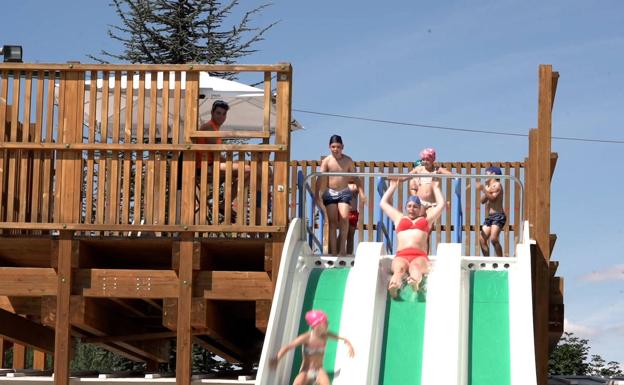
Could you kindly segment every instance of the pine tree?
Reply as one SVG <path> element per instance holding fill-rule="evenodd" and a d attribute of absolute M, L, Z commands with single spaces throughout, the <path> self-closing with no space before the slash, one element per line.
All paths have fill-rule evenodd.
<path fill-rule="evenodd" d="M 110 26 L 108 33 L 111 38 L 120 41 L 123 46 L 123 52 L 118 54 L 103 50 L 101 54 L 108 58 L 124 62 L 150 64 L 181 64 L 186 63 L 231 64 L 237 62 L 240 58 L 256 52 L 254 45 L 264 39 L 264 34 L 277 23 L 275 22 L 263 27 L 252 26 L 253 18 L 263 11 L 270 4 L 264 4 L 244 12 L 240 20 L 226 26 L 233 11 L 239 4 L 240 0 L 231 0 L 225 4 L 217 0 L 112 0 L 112 6 L 121 20 L 121 26 Z M 106 60 L 90 55 L 92 59 L 102 62 Z"/>

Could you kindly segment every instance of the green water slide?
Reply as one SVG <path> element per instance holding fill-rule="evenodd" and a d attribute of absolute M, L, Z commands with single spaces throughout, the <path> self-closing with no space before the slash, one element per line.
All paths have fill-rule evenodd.
<path fill-rule="evenodd" d="M 381 360 L 379 379 L 379 385 L 394 385 L 398 384 L 411 385 L 421 385 L 422 361 L 426 304 L 426 295 L 422 293 L 414 293 L 411 287 L 407 286 L 400 293 L 399 298 L 393 300 L 388 297 L 386 304 L 384 339 Z"/>
<path fill-rule="evenodd" d="M 507 385 L 511 384 L 510 360 L 509 288 L 507 271 L 472 271 L 470 277 L 470 303 L 468 385 Z"/>
<path fill-rule="evenodd" d="M 304 317 L 306 312 L 312 309 L 318 309 L 322 310 L 327 314 L 329 321 L 329 330 L 337 334 L 340 329 L 345 289 L 347 281 L 351 268 L 340 268 L 326 269 L 316 268 L 311 271 L 306 288 L 304 301 L 299 322 L 299 335 L 309 330 Z M 327 343 L 324 360 L 324 368 L 326 369 L 331 381 L 334 376 L 337 345 L 337 340 L 330 339 Z M 290 382 L 291 383 L 299 372 L 302 360 L 302 354 L 301 349 L 296 349 L 294 357 Z"/>

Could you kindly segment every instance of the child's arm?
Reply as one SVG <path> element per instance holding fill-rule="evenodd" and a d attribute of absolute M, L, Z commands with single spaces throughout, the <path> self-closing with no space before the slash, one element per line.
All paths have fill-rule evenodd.
<path fill-rule="evenodd" d="M 351 343 L 348 339 L 337 335 L 331 332 L 328 332 L 328 337 L 343 341 L 347 346 L 349 350 L 348 354 L 350 358 L 354 356 L 354 351 L 353 347 Z"/>
<path fill-rule="evenodd" d="M 308 340 L 309 336 L 309 332 L 299 335 L 295 340 L 294 340 L 280 349 L 275 357 L 271 361 L 271 366 L 276 366 L 278 361 L 290 350 L 291 350 L 298 346 L 304 344 Z"/>
<path fill-rule="evenodd" d="M 431 224 L 435 222 L 441 215 L 446 205 L 446 202 L 440 188 L 440 180 L 434 180 L 433 185 L 433 190 L 436 201 L 435 207 L 429 210 L 426 217 L 427 221 Z"/>
<path fill-rule="evenodd" d="M 398 210 L 390 204 L 390 200 L 394 192 L 398 186 L 398 181 L 395 179 L 389 181 L 389 186 L 388 188 L 382 197 L 380 202 L 380 206 L 386 215 L 395 223 L 402 218 L 403 215 L 401 211 Z"/>

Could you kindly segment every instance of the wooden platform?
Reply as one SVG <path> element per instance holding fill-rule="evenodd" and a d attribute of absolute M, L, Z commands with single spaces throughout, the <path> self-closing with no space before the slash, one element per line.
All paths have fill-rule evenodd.
<path fill-rule="evenodd" d="M 55 384 L 68 385 L 72 335 L 152 367 L 168 360 L 170 339 L 176 339 L 176 383 L 191 383 L 191 346 L 198 343 L 232 362 L 252 363 L 259 358 L 282 249 L 290 219 L 299 214 L 299 170 L 305 175 L 317 171 L 318 161 L 290 161 L 291 130 L 292 67 L 284 63 L 256 66 L 226 65 L 105 65 L 0 63 L 0 353 L 13 348 L 15 367 L 23 367 L 26 347 L 35 349 L 34 368 L 44 369 L 46 355 L 54 355 Z M 530 131 L 527 159 L 508 162 L 449 162 L 442 164 L 456 173 L 477 175 L 494 163 L 524 183 L 526 195 L 521 197 L 519 185 L 504 185 L 509 220 L 504 231 L 505 252 L 511 253 L 524 218 L 533 224 L 531 237 L 536 240 L 534 267 L 535 342 L 541 384 L 545 384 L 549 342 L 556 341 L 562 330 L 563 285 L 549 259 L 555 238 L 550 233 L 550 183 L 557 158 L 551 151 L 551 117 L 558 76 L 550 66 L 540 66 L 538 128 Z M 199 110 L 199 72 L 254 72 L 263 79 L 264 114 L 255 131 L 201 133 Z M 479 255 L 478 232 L 484 214 L 473 186 L 465 190 L 463 234 L 466 253 Z M 362 220 L 357 228 L 358 240 L 374 240 L 377 225 L 374 181 L 367 178 L 365 188 L 368 204 L 360 207 Z M 397 173 L 409 170 L 409 162 L 358 161 L 357 171 Z M 450 241 L 453 228 L 450 204 L 433 232 L 432 242 Z M 216 138 L 256 138 L 258 143 L 199 144 L 196 139 L 209 136 Z M 212 162 L 194 160 L 199 152 L 212 154 Z M 158 92 L 157 73 L 170 73 Z M 450 179 L 443 188 L 450 200 Z"/>

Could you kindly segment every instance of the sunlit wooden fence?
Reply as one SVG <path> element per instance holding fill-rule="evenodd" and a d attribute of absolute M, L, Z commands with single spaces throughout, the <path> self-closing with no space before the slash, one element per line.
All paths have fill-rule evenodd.
<path fill-rule="evenodd" d="M 84 233 L 107 232 L 129 234 L 133 231 L 170 232 L 185 231 L 210 232 L 233 231 L 260 232 L 283 231 L 287 225 L 287 196 L 290 131 L 291 69 L 290 65 L 243 66 L 176 65 L 172 66 L 124 65 L 62 65 L 0 64 L 0 231 L 7 233 L 59 230 L 76 230 Z M 199 131 L 199 125 L 210 118 L 211 95 L 200 86 L 201 71 L 256 72 L 262 83 L 258 120 L 251 129 L 227 131 L 227 120 L 223 131 Z M 245 143 L 195 144 L 198 137 L 245 139 Z M 212 160 L 195 161 L 197 152 L 212 153 Z"/>

